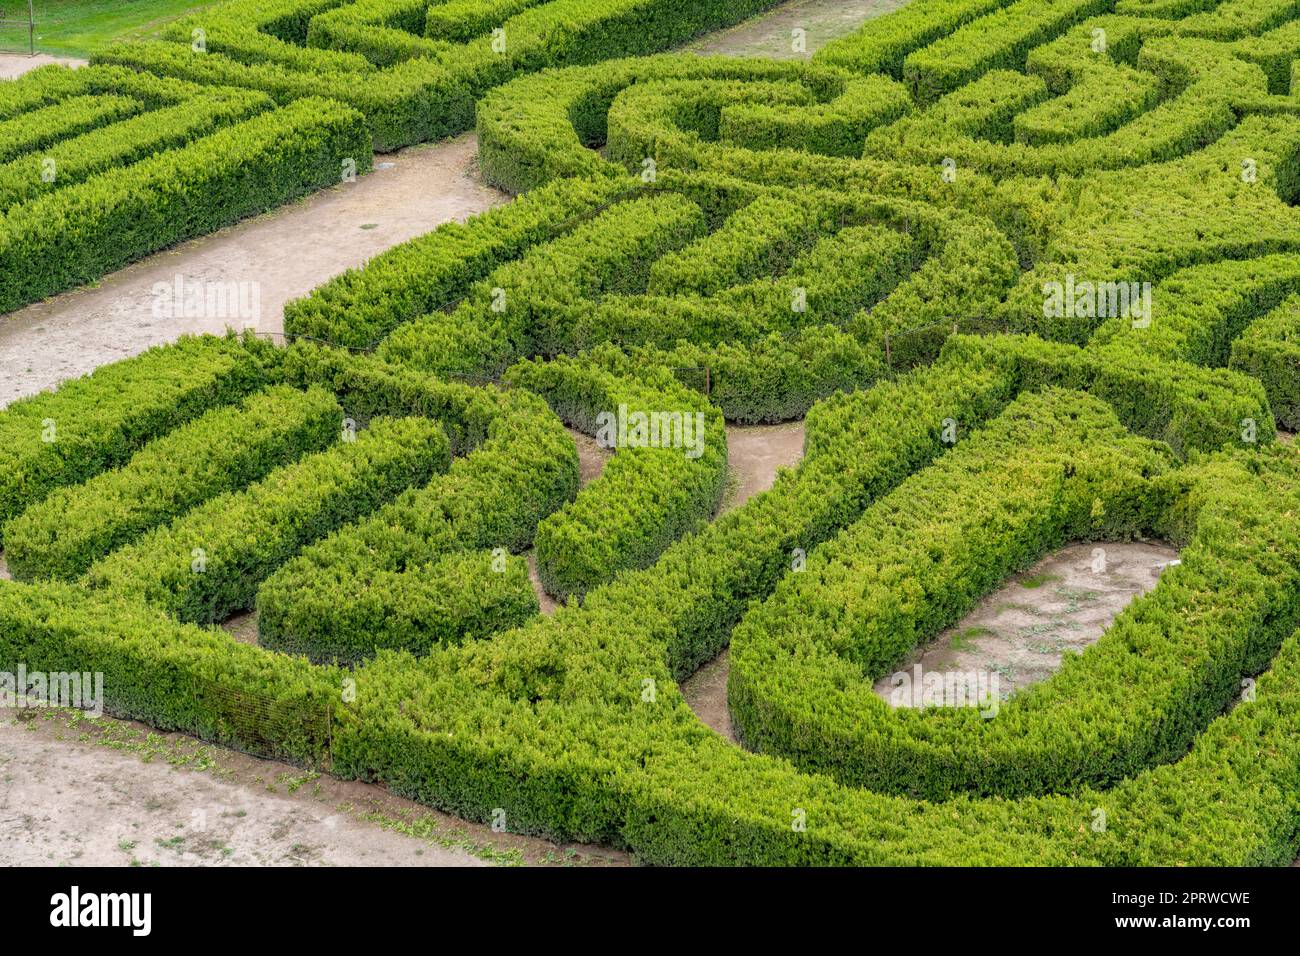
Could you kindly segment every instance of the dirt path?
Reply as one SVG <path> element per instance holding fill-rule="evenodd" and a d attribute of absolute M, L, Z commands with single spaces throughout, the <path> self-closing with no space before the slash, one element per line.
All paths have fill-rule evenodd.
<path fill-rule="evenodd" d="M 162 734 L 130 721 L 78 719 L 68 712 L 28 712 L 18 721 L 7 711 L 0 730 L 0 865 L 353 865 L 357 866 L 620 865 L 630 862 L 626 854 L 606 849 L 564 845 L 503 833 L 430 810 L 372 785 L 344 781 L 203 744 L 182 735 Z"/>
<path fill-rule="evenodd" d="M 584 487 L 599 476 L 612 455 L 613 451 L 602 446 L 592 436 L 568 427 L 568 432 L 575 442 L 579 456 L 579 488 Z M 530 581 L 539 603 L 540 611 L 543 615 L 552 615 L 560 605 L 543 587 L 538 570 L 536 552 L 534 548 L 524 554 L 528 564 Z"/>
<path fill-rule="evenodd" d="M 41 53 L 31 56 L 24 54 L 0 53 L 0 80 L 10 80 L 15 79 L 39 67 L 51 64 L 61 64 L 66 66 L 75 67 L 86 65 L 87 61 L 83 59 L 64 57 L 58 57 Z"/>
<path fill-rule="evenodd" d="M 956 625 L 915 650 L 894 669 L 914 676 L 914 666 L 921 666 L 921 672 L 955 672 L 994 675 L 1002 700 L 1015 691 L 1046 679 L 1059 670 L 1065 652 L 1081 652 L 1100 638 L 1113 621 L 1133 600 L 1155 588 L 1163 571 L 1177 558 L 1177 551 L 1166 544 L 1143 542 L 1073 544 L 1044 558 L 1026 571 L 1009 579 Z M 892 674 L 875 682 L 876 694 L 889 702 L 896 683 Z"/>
<path fill-rule="evenodd" d="M 376 171 L 221 231 L 152 256 L 104 278 L 97 286 L 64 293 L 0 319 L 0 406 L 187 333 L 222 332 L 227 326 L 244 327 L 242 314 L 170 319 L 155 318 L 155 284 L 173 288 L 179 275 L 185 283 L 247 283 L 244 303 L 251 304 L 255 290 L 260 314 L 254 325 L 259 331 L 273 334 L 283 331 L 283 305 L 348 268 L 359 266 L 376 254 L 452 220 L 460 220 L 505 201 L 506 195 L 483 184 L 477 175 L 476 138 L 471 133 L 440 144 L 420 146 L 376 158 Z"/>
<path fill-rule="evenodd" d="M 735 26 L 693 41 L 683 49 L 704 54 L 764 57 L 775 59 L 801 59 L 809 57 L 834 39 L 853 33 L 867 20 L 905 6 L 907 0 L 795 0 Z M 803 30 L 804 41 L 801 48 L 795 44 L 795 30 Z"/>
<path fill-rule="evenodd" d="M 796 467 L 803 457 L 805 429 L 803 421 L 771 426 L 729 426 L 728 431 L 728 463 L 730 482 L 721 511 L 726 512 L 743 504 L 755 495 L 767 490 L 774 484 L 781 467 Z M 705 664 L 680 685 L 683 696 L 702 722 L 728 739 L 736 740 L 727 703 L 727 683 L 729 672 L 729 650 L 724 649 L 714 660 Z"/>

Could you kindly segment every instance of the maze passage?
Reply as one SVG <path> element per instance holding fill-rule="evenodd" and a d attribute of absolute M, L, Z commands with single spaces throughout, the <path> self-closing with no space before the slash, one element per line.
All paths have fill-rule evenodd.
<path fill-rule="evenodd" d="M 371 153 L 358 113 L 332 100 L 306 99 L 280 107 L 266 94 L 250 90 L 206 87 L 117 67 L 95 66 L 75 71 L 53 66 L 35 70 L 0 91 L 0 313 L 99 277 L 149 253 L 341 181 L 345 168 L 353 173 L 370 169 Z"/>
<path fill-rule="evenodd" d="M 95 279 L 149 253 L 368 172 L 374 150 L 387 151 L 464 131 L 473 124 L 476 96 L 516 75 L 552 66 L 655 51 L 769 7 L 774 0 L 729 0 L 709 3 L 674 0 L 551 0 L 535 3 L 430 3 L 425 0 L 228 0 L 167 24 L 160 39 L 116 43 L 97 54 L 89 71 L 47 66 L 0 90 L 0 208 L 7 216 L 0 234 L 0 313 Z"/>
<path fill-rule="evenodd" d="M 0 413 L 0 535 L 21 582 L 0 582 L 0 659 L 103 669 L 110 711 L 320 767 L 513 832 L 616 844 L 655 864 L 1274 865 L 1295 860 L 1300 723 L 1300 454 L 1277 434 L 1298 427 L 1300 112 L 1292 74 L 1300 37 L 1295 4 L 1260 0 L 917 0 L 804 61 L 770 62 L 678 55 L 635 57 L 751 7 L 601 0 L 312 3 L 232 1 L 176 25 L 163 40 L 114 48 L 104 59 L 142 69 L 114 91 L 87 86 L 116 66 L 0 90 L 14 115 L 49 109 L 74 144 L 102 112 L 142 136 L 172 136 L 143 122 L 166 108 L 145 93 L 177 84 L 259 98 L 261 119 L 341 96 L 369 146 L 384 148 L 477 125 L 483 174 L 515 200 L 392 249 L 288 305 L 285 348 L 237 338 L 182 340 Z M 1013 575 L 1061 544 L 1146 537 L 1174 542 L 1182 557 L 1085 652 L 1008 700 L 890 709 L 872 682 Z M 805 419 L 805 456 L 769 489 L 723 515 L 729 424 Z M 728 702 L 743 745 L 719 737 L 696 718 L 677 685 L 732 644 Z M 579 491 L 578 453 L 566 425 L 612 448 L 604 473 Z M 258 645 L 237 644 L 211 624 L 256 607 Z M 532 549 L 555 614 L 541 616 L 523 555 Z"/>

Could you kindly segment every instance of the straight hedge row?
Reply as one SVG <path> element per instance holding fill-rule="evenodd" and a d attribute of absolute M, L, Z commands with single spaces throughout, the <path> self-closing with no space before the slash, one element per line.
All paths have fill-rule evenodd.
<path fill-rule="evenodd" d="M 818 61 L 843 67 L 859 73 L 885 73 L 901 79 L 906 56 L 959 29 L 966 24 L 1008 5 L 1011 0 L 913 0 L 905 7 L 869 21 L 857 32 L 832 42 L 815 55 Z"/>
<path fill-rule="evenodd" d="M 80 483 L 103 471 L 126 463 L 142 446 L 216 407 L 236 402 L 263 386 L 280 353 L 272 346 L 253 339 L 184 336 L 172 345 L 155 347 L 129 361 L 106 365 L 87 376 L 66 382 L 55 391 L 16 401 L 0 414 L 0 534 L 8 521 L 59 488 Z"/>
<path fill-rule="evenodd" d="M 157 152 L 185 145 L 222 127 L 248 118 L 270 106 L 272 102 L 263 94 L 252 91 L 232 91 L 209 95 L 200 95 L 180 104 L 163 107 L 57 143 L 43 154 L 29 154 L 0 165 L 0 210 L 6 210 L 67 185 L 73 185 L 116 166 L 134 163 Z M 46 160 L 54 160 L 53 178 L 44 175 Z"/>
<path fill-rule="evenodd" d="M 0 162 L 7 162 L 23 154 L 49 145 L 63 138 L 75 136 L 129 117 L 139 112 L 141 104 L 129 97 L 108 95 L 70 97 L 55 104 L 36 109 L 0 123 Z"/>
<path fill-rule="evenodd" d="M 259 584 L 308 544 L 371 512 L 404 489 L 425 483 L 433 473 L 446 469 L 450 460 L 449 442 L 439 423 L 421 418 L 377 419 L 354 437 L 277 470 L 243 491 L 220 495 L 96 562 L 84 575 L 85 586 L 148 602 L 189 623 L 218 623 L 236 611 L 252 608 Z"/>
<path fill-rule="evenodd" d="M 342 412 L 333 396 L 320 388 L 304 392 L 275 386 L 251 396 L 238 405 L 218 408 L 150 443 L 122 467 L 97 476 L 76 487 L 59 489 L 6 525 L 4 532 L 7 563 L 16 579 L 76 578 L 98 559 L 132 539 L 219 494 L 233 492 L 307 453 L 321 450 L 341 435 Z"/>
<path fill-rule="evenodd" d="M 348 159 L 359 172 L 370 168 L 371 156 L 357 113 L 335 102 L 306 99 L 222 129 L 185 147 L 165 152 L 130 166 L 106 172 L 13 209 L 0 222 L 0 313 L 98 277 L 135 259 L 186 238 L 202 234 L 340 180 Z"/>
<path fill-rule="evenodd" d="M 318 767 L 328 761 L 332 710 L 341 704 L 342 679 L 337 670 L 310 666 L 306 661 L 233 641 L 224 631 L 180 623 L 163 611 L 113 593 L 55 581 L 29 585 L 0 580 L 0 660 L 11 673 L 23 661 L 29 668 L 68 673 L 102 673 L 105 712 L 120 718 L 145 720 L 160 730 L 174 730 L 273 757 Z"/>
<path fill-rule="evenodd" d="M 1279 254 L 1248 259 L 1222 260 L 1181 270 L 1166 278 L 1153 290 L 1150 321 L 1120 316 L 1104 322 L 1089 341 L 1098 345 L 1120 341 L 1154 356 L 1214 367 L 1227 366 L 1234 343 L 1252 321 L 1300 290 L 1300 254 Z"/>

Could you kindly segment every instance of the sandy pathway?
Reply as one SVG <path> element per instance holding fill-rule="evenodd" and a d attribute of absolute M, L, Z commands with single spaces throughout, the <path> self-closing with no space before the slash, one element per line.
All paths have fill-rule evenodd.
<path fill-rule="evenodd" d="M 705 54 L 741 56 L 760 56 L 772 59 L 802 59 L 810 57 L 831 41 L 854 32 L 867 20 L 905 6 L 907 0 L 795 0 L 744 22 L 693 41 L 684 49 Z M 802 44 L 797 44 L 795 31 L 802 31 Z"/>
<path fill-rule="evenodd" d="M 721 509 L 723 513 L 742 505 L 752 497 L 773 487 L 780 468 L 796 468 L 803 456 L 805 424 L 801 421 L 771 426 L 728 426 L 728 454 L 729 486 Z M 724 737 L 735 739 L 727 701 L 727 681 L 729 673 L 729 649 L 724 649 L 715 659 L 703 665 L 681 685 L 683 696 L 701 721 Z"/>
<path fill-rule="evenodd" d="M 244 303 L 259 305 L 258 332 L 281 333 L 284 302 L 305 294 L 347 268 L 359 266 L 378 253 L 453 220 L 460 220 L 505 201 L 506 195 L 483 184 L 477 176 L 476 138 L 470 134 L 440 144 L 420 146 L 378 157 L 374 173 L 150 257 L 104 278 L 97 286 L 64 293 L 0 318 L 0 406 L 192 331 L 220 333 L 228 326 L 244 328 L 243 312 L 197 318 L 155 318 L 156 284 L 174 289 L 178 275 L 189 290 L 199 283 L 244 283 Z"/>
<path fill-rule="evenodd" d="M 39 53 L 34 56 L 24 54 L 0 53 L 0 80 L 6 80 L 15 79 L 39 67 L 52 64 L 60 64 L 73 67 L 84 66 L 88 62 L 82 59 L 63 57 L 58 57 L 47 54 Z"/>
<path fill-rule="evenodd" d="M 628 855 L 613 850 L 567 845 L 504 833 L 433 811 L 375 786 L 312 773 L 282 763 L 262 760 L 128 721 L 75 719 L 69 712 L 27 711 L 19 721 L 7 710 L 0 719 L 0 865 L 352 865 L 356 866 L 623 865 Z"/>

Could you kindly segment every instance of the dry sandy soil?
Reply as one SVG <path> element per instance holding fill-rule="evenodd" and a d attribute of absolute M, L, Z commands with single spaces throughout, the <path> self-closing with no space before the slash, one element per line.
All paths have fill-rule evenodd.
<path fill-rule="evenodd" d="M 273 335 L 283 332 L 283 306 L 348 268 L 360 266 L 376 254 L 449 221 L 461 220 L 507 200 L 508 196 L 484 184 L 477 174 L 476 138 L 471 133 L 440 144 L 419 146 L 377 157 L 375 171 L 292 204 L 152 256 L 104 278 L 97 286 L 67 292 L 0 318 L 0 406 L 176 338 L 183 333 L 222 332 L 227 326 L 244 327 L 239 317 L 160 319 L 154 317 L 155 283 L 172 286 L 179 275 L 188 283 L 256 283 L 261 308 L 256 330 Z"/>
<path fill-rule="evenodd" d="M 733 27 L 716 32 L 688 44 L 685 49 L 706 54 L 767 57 L 773 59 L 797 59 L 809 57 L 831 41 L 855 31 L 867 20 L 902 7 L 908 0 L 794 0 Z M 805 42 L 803 52 L 795 49 L 793 32 L 797 29 L 804 30 Z"/>
<path fill-rule="evenodd" d="M 93 720 L 62 711 L 27 711 L 17 720 L 9 710 L 0 725 L 0 865 L 382 865 L 386 866 L 577 865 L 621 865 L 630 862 L 627 855 L 610 849 L 565 845 L 503 833 L 430 810 L 373 785 L 344 781 L 200 743 L 183 735 L 159 733 L 141 724 L 104 718 Z"/>
<path fill-rule="evenodd" d="M 902 660 L 894 672 L 910 672 L 918 664 L 924 672 L 964 672 L 996 673 L 1002 697 L 1049 677 L 1060 668 L 1064 652 L 1080 652 L 1098 640 L 1115 617 L 1137 597 L 1154 589 L 1162 572 L 1177 558 L 1177 551 L 1165 544 L 1145 542 L 1073 544 L 1042 559 L 1025 572 L 1013 576 L 954 627 L 943 632 Z M 875 683 L 876 694 L 888 701 L 895 685 L 890 674 Z M 1098 551 L 1104 552 L 1104 563 L 1094 558 Z"/>
<path fill-rule="evenodd" d="M 0 80 L 16 79 L 26 73 L 39 67 L 51 64 L 60 64 L 73 67 L 85 65 L 87 61 L 82 59 L 57 57 L 46 54 L 37 54 L 33 56 L 18 54 L 5 53 L 0 55 Z"/>

